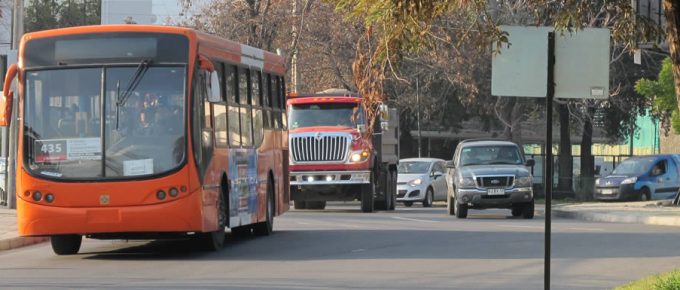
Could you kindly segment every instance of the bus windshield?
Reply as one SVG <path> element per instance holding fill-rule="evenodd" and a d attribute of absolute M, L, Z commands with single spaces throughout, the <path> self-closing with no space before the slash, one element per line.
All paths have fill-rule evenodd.
<path fill-rule="evenodd" d="M 355 128 L 357 125 L 364 124 L 363 112 L 358 103 L 315 103 L 313 104 L 295 104 L 290 107 L 289 113 L 289 125 L 291 129 L 319 126 L 342 126 Z"/>
<path fill-rule="evenodd" d="M 24 157 L 29 170 L 34 174 L 63 179 L 111 179 L 160 174 L 176 169 L 185 159 L 185 83 L 186 67 L 182 65 L 163 66 L 148 65 L 141 74 L 138 65 L 121 65 L 113 67 L 94 67 L 65 69 L 31 70 L 26 73 L 24 120 Z M 136 81 L 136 85 L 129 84 Z"/>

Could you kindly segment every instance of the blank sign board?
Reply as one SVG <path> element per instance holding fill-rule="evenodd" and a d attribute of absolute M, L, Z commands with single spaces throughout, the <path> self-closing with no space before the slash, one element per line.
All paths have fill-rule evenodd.
<path fill-rule="evenodd" d="M 501 26 L 501 29 L 508 32 L 509 43 L 503 43 L 499 54 L 495 55 L 492 60 L 492 95 L 503 96 L 545 97 L 547 89 L 547 74 L 548 34 L 553 28 L 541 27 L 527 27 Z"/>
<path fill-rule="evenodd" d="M 610 35 L 608 29 L 586 29 L 578 31 L 570 32 L 555 32 L 555 98 L 575 98 L 604 99 L 608 98 L 609 88 L 609 59 Z M 530 27 L 502 26 L 501 29 L 508 32 L 509 45 L 503 44 L 500 54 L 494 56 L 492 62 L 492 95 L 503 96 L 530 97 L 545 97 L 547 90 L 547 68 L 548 32 L 553 31 L 553 27 Z"/>

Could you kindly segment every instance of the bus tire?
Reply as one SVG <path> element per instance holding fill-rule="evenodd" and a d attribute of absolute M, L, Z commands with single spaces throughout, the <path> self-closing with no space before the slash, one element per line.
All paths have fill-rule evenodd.
<path fill-rule="evenodd" d="M 82 240 L 82 235 L 53 235 L 50 239 L 52 248 L 55 254 L 60 255 L 72 255 L 77 254 L 81 246 Z"/>
<path fill-rule="evenodd" d="M 253 231 L 254 235 L 259 236 L 266 236 L 271 234 L 273 230 L 274 218 L 275 207 L 274 188 L 273 183 L 270 178 L 267 184 L 266 207 L 266 216 L 265 221 L 257 223 L 253 226 Z"/>
<path fill-rule="evenodd" d="M 217 219 L 218 229 L 212 232 L 204 233 L 199 237 L 204 250 L 211 251 L 218 251 L 224 247 L 225 239 L 225 231 L 227 220 L 227 213 L 226 204 L 223 193 L 219 192 L 217 206 L 218 204 L 217 214 Z"/>

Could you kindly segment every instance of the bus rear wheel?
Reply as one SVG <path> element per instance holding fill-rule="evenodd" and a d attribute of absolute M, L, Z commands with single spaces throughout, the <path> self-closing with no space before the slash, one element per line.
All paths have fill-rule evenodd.
<path fill-rule="evenodd" d="M 270 178 L 267 188 L 266 205 L 266 220 L 258 223 L 253 226 L 253 231 L 254 235 L 259 236 L 266 236 L 271 234 L 273 230 L 274 216 L 275 209 L 275 205 L 274 200 L 275 202 L 274 194 L 273 183 Z"/>
<path fill-rule="evenodd" d="M 77 254 L 81 246 L 82 240 L 82 236 L 78 235 L 55 235 L 50 238 L 53 251 L 58 255 L 72 255 Z"/>

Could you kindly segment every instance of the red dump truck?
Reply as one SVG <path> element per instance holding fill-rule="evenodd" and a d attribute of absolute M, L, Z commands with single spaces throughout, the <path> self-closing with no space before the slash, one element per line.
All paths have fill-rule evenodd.
<path fill-rule="evenodd" d="M 379 119 L 374 122 L 372 135 L 366 134 L 367 119 L 366 106 L 363 99 L 358 95 L 346 90 L 332 89 L 313 94 L 289 94 L 287 102 L 289 134 L 291 198 L 296 209 L 324 209 L 328 201 L 347 201 L 360 200 L 362 212 L 372 212 L 376 209 L 381 210 L 394 210 L 396 199 L 397 165 L 399 158 L 399 132 L 397 111 L 381 103 L 376 107 Z"/>

